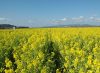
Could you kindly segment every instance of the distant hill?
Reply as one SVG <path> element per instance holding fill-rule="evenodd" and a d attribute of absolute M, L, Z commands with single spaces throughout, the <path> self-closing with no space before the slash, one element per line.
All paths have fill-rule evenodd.
<path fill-rule="evenodd" d="M 15 27 L 16 27 L 16 26 L 9 24 L 0 24 L 0 29 L 9 29 Z"/>
<path fill-rule="evenodd" d="M 66 26 L 71 27 L 100 27 L 100 25 L 96 25 L 86 24 L 70 24 Z"/>
<path fill-rule="evenodd" d="M 55 27 L 100 27 L 100 25 L 96 25 L 84 24 L 68 24 L 64 25 L 60 24 L 61 25 L 49 26 L 43 26 L 47 28 L 52 27 L 50 28 Z"/>
<path fill-rule="evenodd" d="M 61 24 L 57 25 L 52 26 L 54 25 L 50 26 L 44 26 L 39 28 L 50 28 L 56 27 L 54 28 L 61 27 L 100 27 L 100 25 L 96 25 L 84 24 L 68 24 L 64 25 Z M 17 26 L 9 24 L 0 24 L 0 29 L 6 29 L 19 28 L 28 28 L 30 27 L 22 26 Z M 34 28 L 38 28 L 39 27 L 32 27 Z"/>
<path fill-rule="evenodd" d="M 26 27 L 22 26 L 17 26 L 9 24 L 0 24 L 0 29 L 12 29 L 13 27 L 16 28 L 30 28 L 28 27 L 24 26 Z"/>

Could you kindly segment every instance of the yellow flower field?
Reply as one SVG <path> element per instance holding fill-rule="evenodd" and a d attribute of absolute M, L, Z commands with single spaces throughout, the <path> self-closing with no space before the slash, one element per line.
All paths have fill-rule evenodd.
<path fill-rule="evenodd" d="M 20 29 L 14 29 L 16 30 L 10 29 L 0 29 L 0 73 L 40 73 L 100 73 L 100 27 L 86 27 L 82 28 L 80 27 L 76 28 L 72 27 L 74 28 L 38 28 Z"/>

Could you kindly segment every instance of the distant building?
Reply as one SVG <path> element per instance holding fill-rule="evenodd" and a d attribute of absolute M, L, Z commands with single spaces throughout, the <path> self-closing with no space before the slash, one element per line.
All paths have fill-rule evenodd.
<path fill-rule="evenodd" d="M 13 29 L 14 31 L 16 27 L 13 27 Z"/>

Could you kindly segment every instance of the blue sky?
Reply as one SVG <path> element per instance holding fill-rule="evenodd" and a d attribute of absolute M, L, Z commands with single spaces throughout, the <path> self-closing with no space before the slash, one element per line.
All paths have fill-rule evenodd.
<path fill-rule="evenodd" d="M 7 23 L 16 25 L 21 26 L 35 26 L 33 27 L 40 26 L 48 26 L 53 25 L 66 24 L 70 24 L 74 23 L 75 24 L 80 23 L 97 24 L 99 25 L 100 21 L 100 0 L 0 0 L 0 23 Z"/>

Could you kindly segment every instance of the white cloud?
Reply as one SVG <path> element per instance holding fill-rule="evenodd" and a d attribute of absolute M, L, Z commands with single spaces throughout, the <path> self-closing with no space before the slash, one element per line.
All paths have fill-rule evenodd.
<path fill-rule="evenodd" d="M 0 21 L 7 20 L 6 18 L 0 18 Z"/>
<path fill-rule="evenodd" d="M 66 19 L 68 18 L 64 18 L 60 20 L 65 21 L 68 20 Z"/>
<path fill-rule="evenodd" d="M 95 18 L 96 23 L 97 22 L 100 22 L 100 18 Z"/>
<path fill-rule="evenodd" d="M 0 21 L 6 21 L 10 19 L 6 18 L 0 17 Z"/>
<path fill-rule="evenodd" d="M 80 17 L 76 17 L 72 18 L 72 21 L 79 22 L 84 21 L 85 20 L 84 16 L 78 16 Z"/>
<path fill-rule="evenodd" d="M 79 17 L 75 17 L 69 18 L 69 17 L 56 20 L 52 20 L 52 24 L 60 24 L 73 23 L 85 23 L 96 22 L 100 22 L 100 18 L 98 18 L 95 16 L 88 17 L 80 16 Z"/>
<path fill-rule="evenodd" d="M 59 20 L 54 20 L 50 23 L 55 24 L 61 24 L 63 22 Z"/>
<path fill-rule="evenodd" d="M 91 19 L 90 20 L 97 22 L 100 22 L 100 18 L 98 18 L 93 16 L 89 18 Z"/>
<path fill-rule="evenodd" d="M 85 17 L 83 16 L 79 16 L 80 19 L 83 19 Z"/>
<path fill-rule="evenodd" d="M 69 22 L 80 22 L 84 20 L 84 17 L 83 16 L 79 16 L 79 17 L 70 18 L 66 17 L 68 18 L 64 18 L 57 20 L 53 20 L 52 23 L 55 24 L 63 24 Z"/>
<path fill-rule="evenodd" d="M 64 18 L 57 20 L 53 20 L 52 23 L 55 24 L 62 24 L 70 20 L 70 18 Z"/>
<path fill-rule="evenodd" d="M 91 15 L 90 20 L 96 19 L 92 16 Z"/>

